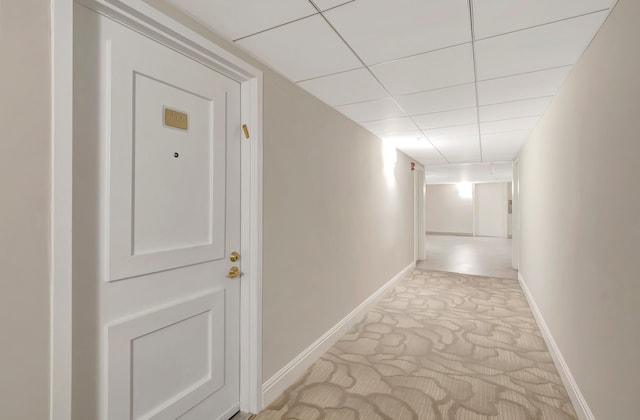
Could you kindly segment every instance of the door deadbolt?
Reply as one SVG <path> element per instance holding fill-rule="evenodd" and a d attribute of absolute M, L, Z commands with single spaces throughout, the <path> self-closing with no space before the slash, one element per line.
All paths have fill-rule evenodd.
<path fill-rule="evenodd" d="M 231 262 L 235 262 L 240 258 L 240 254 L 238 252 L 234 251 L 230 253 L 229 259 Z"/>
<path fill-rule="evenodd" d="M 226 277 L 230 278 L 234 278 L 238 277 L 242 274 L 237 266 L 232 266 L 229 270 L 229 272 Z"/>

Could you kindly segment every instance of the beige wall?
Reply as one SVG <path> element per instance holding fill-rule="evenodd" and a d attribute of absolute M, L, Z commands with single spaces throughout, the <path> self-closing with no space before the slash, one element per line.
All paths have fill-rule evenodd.
<path fill-rule="evenodd" d="M 472 197 L 460 197 L 457 184 L 435 184 L 426 186 L 426 199 L 425 203 L 426 223 L 426 231 L 437 233 L 449 233 L 473 235 L 473 201 Z"/>
<path fill-rule="evenodd" d="M 397 153 L 397 165 L 385 172 L 382 141 L 286 80 L 270 72 L 265 75 L 264 108 L 264 263 L 263 286 L 263 366 L 264 380 L 268 379 L 397 273 L 413 261 L 413 174 L 410 170 L 410 159 L 403 154 Z"/>
<path fill-rule="evenodd" d="M 28 1 L 0 0 L 0 125 L 2 132 L 0 139 L 0 192 L 2 199 L 0 209 L 0 417 L 4 419 L 27 420 L 48 418 L 49 409 L 49 263 L 48 259 L 49 223 L 50 119 L 49 0 L 32 0 Z"/>
<path fill-rule="evenodd" d="M 640 139 L 640 3 L 636 0 L 621 0 L 563 86 L 520 155 L 521 238 L 520 271 L 532 293 L 581 391 L 597 419 L 636 419 L 640 412 L 638 390 L 640 367 L 637 358 L 640 341 L 640 190 Z"/>

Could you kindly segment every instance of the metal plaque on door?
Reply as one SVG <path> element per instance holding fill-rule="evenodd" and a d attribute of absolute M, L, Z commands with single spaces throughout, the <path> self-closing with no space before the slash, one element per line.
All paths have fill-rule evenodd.
<path fill-rule="evenodd" d="M 188 114 L 166 107 L 164 107 L 164 125 L 167 126 L 183 130 L 188 130 Z"/>

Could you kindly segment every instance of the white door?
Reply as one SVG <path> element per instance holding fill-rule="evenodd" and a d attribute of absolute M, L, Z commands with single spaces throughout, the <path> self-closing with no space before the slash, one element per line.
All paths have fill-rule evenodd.
<path fill-rule="evenodd" d="M 81 6 L 76 6 L 74 64 L 74 230 L 74 255 L 77 310 L 85 311 L 75 315 L 82 330 L 83 317 L 94 317 L 96 346 L 76 347 L 75 357 L 95 362 L 95 408 L 84 408 L 85 417 L 115 420 L 140 419 L 229 419 L 239 408 L 239 278 L 228 278 L 232 266 L 241 269 L 241 260 L 229 256 L 240 248 L 240 84 L 142 35 Z M 85 298 L 97 305 L 92 311 Z M 74 334 L 74 340 L 83 340 L 82 334 Z"/>

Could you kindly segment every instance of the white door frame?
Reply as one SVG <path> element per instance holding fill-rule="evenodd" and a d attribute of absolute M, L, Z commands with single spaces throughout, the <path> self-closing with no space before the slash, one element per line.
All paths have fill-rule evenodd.
<path fill-rule="evenodd" d="M 262 72 L 185 26 L 177 22 L 140 0 L 75 0 L 81 3 L 241 83 L 241 121 L 249 127 L 251 139 L 241 142 L 241 250 L 244 274 L 241 279 L 240 354 L 240 409 L 249 412 L 258 412 L 262 407 L 262 209 L 262 99 L 263 85 Z M 51 225 L 51 325 L 50 420 L 69 420 L 71 415 L 72 319 L 72 230 L 73 62 L 73 0 L 51 0 L 52 38 L 51 42 L 52 100 Z"/>
<path fill-rule="evenodd" d="M 426 257 L 425 251 L 426 247 L 425 210 L 425 171 L 417 166 L 414 172 L 414 256 L 414 260 L 424 260 Z"/>
<path fill-rule="evenodd" d="M 520 238 L 521 236 L 520 227 L 520 174 L 519 159 L 516 159 L 513 163 L 512 195 L 512 268 L 519 271 L 520 259 Z"/>

